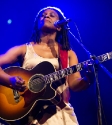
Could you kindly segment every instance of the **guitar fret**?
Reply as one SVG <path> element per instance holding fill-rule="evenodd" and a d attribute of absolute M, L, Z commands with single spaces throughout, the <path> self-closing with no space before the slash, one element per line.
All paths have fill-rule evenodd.
<path fill-rule="evenodd" d="M 76 65 L 76 69 L 77 71 L 81 71 L 82 70 L 82 66 L 80 62 L 79 64 Z"/>
<path fill-rule="evenodd" d="M 53 81 L 52 74 L 47 75 L 49 76 L 49 81 L 52 82 Z"/>
<path fill-rule="evenodd" d="M 47 79 L 46 83 L 48 83 L 58 80 L 57 73 L 58 72 L 53 72 L 55 73 L 44 76 L 48 78 Z"/>
<path fill-rule="evenodd" d="M 59 80 L 60 79 L 62 78 L 61 73 L 62 73 L 61 70 L 57 72 Z"/>
<path fill-rule="evenodd" d="M 49 75 L 46 75 L 47 80 L 46 83 L 50 83 L 50 80 Z"/>
<path fill-rule="evenodd" d="M 99 61 L 99 62 L 103 62 L 109 59 L 109 58 L 108 54 L 104 54 L 102 55 L 97 57 Z"/>
<path fill-rule="evenodd" d="M 44 80 L 46 84 L 48 80 L 47 77 L 44 76 Z"/>
<path fill-rule="evenodd" d="M 65 76 L 64 71 L 65 70 L 59 70 L 60 77 L 63 78 L 61 77 Z"/>
<path fill-rule="evenodd" d="M 65 73 L 65 76 L 68 75 L 67 70 L 67 68 L 64 69 Z"/>
<path fill-rule="evenodd" d="M 53 81 L 59 80 L 58 79 L 58 77 L 57 72 L 54 72 L 53 75 Z"/>
<path fill-rule="evenodd" d="M 50 74 L 49 77 L 50 82 L 54 81 L 53 80 L 53 77 L 52 76 L 54 75 Z"/>
<path fill-rule="evenodd" d="M 53 75 L 54 77 L 54 81 L 58 80 L 59 78 L 58 79 L 58 74 L 57 73 L 59 72 L 55 72 Z"/>

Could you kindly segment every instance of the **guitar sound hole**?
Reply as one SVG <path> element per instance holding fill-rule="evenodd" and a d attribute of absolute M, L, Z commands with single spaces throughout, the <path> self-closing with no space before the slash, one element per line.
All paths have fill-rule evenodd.
<path fill-rule="evenodd" d="M 32 76 L 29 81 L 29 90 L 33 92 L 33 93 L 37 93 L 42 91 L 45 87 L 45 83 L 44 78 L 43 76 L 39 74 L 36 74 Z"/>

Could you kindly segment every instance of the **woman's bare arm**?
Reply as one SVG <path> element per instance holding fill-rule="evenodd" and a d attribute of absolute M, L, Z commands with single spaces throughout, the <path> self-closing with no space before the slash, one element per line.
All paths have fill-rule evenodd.
<path fill-rule="evenodd" d="M 1 67 L 2 66 L 6 64 L 10 64 L 15 62 L 18 61 L 18 57 L 21 56 L 23 56 L 25 53 L 25 49 L 26 51 L 25 45 L 21 45 L 23 46 L 16 46 L 10 49 L 4 54 L 0 55 L 0 82 L 1 83 L 6 86 L 9 87 L 13 86 L 12 85 L 11 81 L 9 80 L 13 77 L 11 76 L 4 72 L 4 71 Z"/>
<path fill-rule="evenodd" d="M 80 72 L 77 72 L 68 76 L 68 80 L 69 86 L 73 91 L 77 91 L 82 90 L 88 87 L 89 83 L 89 82 L 84 80 L 84 78 L 82 78 Z M 69 57 L 69 66 L 77 65 L 78 64 L 78 60 L 77 56 L 74 51 L 70 50 L 68 53 Z"/>

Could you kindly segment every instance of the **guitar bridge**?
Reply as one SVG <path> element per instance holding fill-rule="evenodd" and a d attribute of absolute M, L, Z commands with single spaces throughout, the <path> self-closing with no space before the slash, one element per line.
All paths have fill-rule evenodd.
<path fill-rule="evenodd" d="M 19 98 L 20 96 L 18 92 L 18 91 L 13 89 L 14 99 L 17 104 L 19 102 Z"/>

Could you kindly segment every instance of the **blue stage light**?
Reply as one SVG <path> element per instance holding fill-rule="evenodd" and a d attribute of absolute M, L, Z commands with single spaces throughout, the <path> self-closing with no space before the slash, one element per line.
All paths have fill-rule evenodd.
<path fill-rule="evenodd" d="M 11 24 L 12 22 L 11 18 L 10 20 L 9 18 L 7 21 L 8 24 Z"/>

